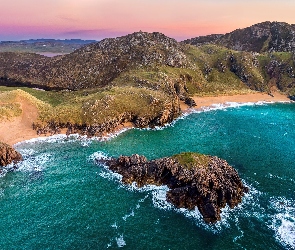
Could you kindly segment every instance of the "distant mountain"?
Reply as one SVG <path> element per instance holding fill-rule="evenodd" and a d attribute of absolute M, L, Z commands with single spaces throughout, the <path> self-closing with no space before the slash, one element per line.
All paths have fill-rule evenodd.
<path fill-rule="evenodd" d="M 210 43 L 220 45 L 226 47 L 230 49 L 241 51 L 266 52 L 295 52 L 295 25 L 282 22 L 270 22 L 268 21 L 266 22 L 259 23 L 243 29 L 238 29 L 229 33 L 222 35 L 216 35 L 202 36 L 186 40 L 185 39 L 184 43 L 200 46 L 199 45 Z"/>
<path fill-rule="evenodd" d="M 47 39 L 41 38 L 43 39 L 34 39 L 24 40 L 20 40 L 20 42 L 25 43 L 45 43 L 49 42 L 54 43 L 73 44 L 81 44 L 83 45 L 93 43 L 98 41 L 94 40 L 90 40 L 74 39 Z"/>
<path fill-rule="evenodd" d="M 185 54 L 183 52 L 184 46 L 179 43 L 175 40 L 157 32 L 152 33 L 138 32 L 122 37 L 105 39 L 99 42 L 84 46 L 70 54 L 50 59 L 35 55 L 27 55 L 15 56 L 12 54 L 4 54 L 0 55 L 5 57 L 2 68 L 6 68 L 6 72 L 17 72 L 18 80 L 24 80 L 53 87 L 57 86 L 61 88 L 77 89 L 93 87 L 100 87 L 108 85 L 114 79 L 127 70 L 144 67 L 158 65 L 166 65 L 174 67 L 185 67 L 187 63 Z M 9 74 L 11 77 L 16 78 Z"/>
<path fill-rule="evenodd" d="M 52 39 L 28 39 L 30 40 L 12 41 L 4 41 L 0 42 L 0 52 L 23 52 L 40 53 L 44 52 L 59 53 L 64 53 L 62 54 L 70 53 L 79 48 L 80 48 L 85 45 L 96 42 L 98 41 L 93 40 L 70 39 L 68 39 L 62 40 Z"/>

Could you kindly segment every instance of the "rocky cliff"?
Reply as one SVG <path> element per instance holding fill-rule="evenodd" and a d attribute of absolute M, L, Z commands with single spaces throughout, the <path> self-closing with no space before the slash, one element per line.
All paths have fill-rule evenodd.
<path fill-rule="evenodd" d="M 229 33 L 222 35 L 216 35 L 202 36 L 186 40 L 184 42 L 189 44 L 196 45 L 200 45 L 204 44 L 209 43 L 217 44 L 231 49 L 240 51 L 267 52 L 295 52 L 295 25 L 282 22 L 269 22 L 265 22 L 259 23 L 243 29 L 238 29 Z"/>
<path fill-rule="evenodd" d="M 22 160 L 22 157 L 20 153 L 19 153 L 10 146 L 7 144 L 0 142 L 0 166 L 5 166 L 12 163 L 12 162 L 16 162 L 15 163 Z"/>
<path fill-rule="evenodd" d="M 160 185 L 166 185 L 170 188 L 166 195 L 167 201 L 173 204 L 178 208 L 186 208 L 191 210 L 197 207 L 202 215 L 205 221 L 209 223 L 214 223 L 220 219 L 221 209 L 227 205 L 232 208 L 238 205 L 242 200 L 242 198 L 247 189 L 243 184 L 236 170 L 231 167 L 226 161 L 212 156 L 203 155 L 196 153 L 183 153 L 173 156 L 149 161 L 144 156 L 134 155 L 130 157 L 126 156 L 120 156 L 119 158 L 103 159 L 97 159 L 98 164 L 106 164 L 113 171 L 122 175 L 122 179 L 123 183 L 130 184 L 135 181 L 139 187 L 149 184 Z"/>

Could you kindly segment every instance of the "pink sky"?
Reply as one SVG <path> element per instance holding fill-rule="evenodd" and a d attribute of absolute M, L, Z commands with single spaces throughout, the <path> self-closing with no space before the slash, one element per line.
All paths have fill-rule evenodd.
<path fill-rule="evenodd" d="M 158 31 L 178 40 L 215 33 L 226 33 L 238 28 L 243 28 L 264 21 L 280 21 L 295 24 L 295 0 L 249 0 L 245 1 L 237 0 L 128 0 L 17 0 L 6 0 L 1 2 L 0 29 L 0 40 L 15 40 L 33 38 L 75 38 L 100 40 L 107 37 L 115 37 L 141 30 L 149 32 Z"/>

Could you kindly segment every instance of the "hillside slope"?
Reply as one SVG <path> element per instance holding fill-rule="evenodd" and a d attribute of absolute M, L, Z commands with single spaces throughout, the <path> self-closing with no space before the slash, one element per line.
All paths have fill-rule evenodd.
<path fill-rule="evenodd" d="M 8 52 L 0 53 L 0 85 L 19 87 L 36 87 L 48 90 L 60 90 L 58 91 L 41 91 L 28 89 L 29 93 L 41 100 L 47 105 L 46 109 L 39 110 L 38 124 L 34 127 L 40 133 L 54 133 L 63 128 L 68 128 L 70 132 L 77 131 L 91 135 L 99 135 L 111 131 L 124 122 L 131 122 L 137 127 L 147 127 L 162 126 L 180 115 L 180 106 L 181 100 L 190 106 L 196 105 L 191 96 L 196 96 L 247 93 L 252 90 L 261 91 L 271 94 L 272 88 L 277 89 L 291 96 L 295 95 L 294 53 L 284 52 L 259 53 L 232 50 L 218 45 L 206 44 L 198 47 L 178 42 L 160 33 L 137 32 L 132 34 L 118 38 L 106 39 L 94 44 L 87 45 L 67 55 L 50 58 L 31 53 L 16 53 Z"/>
<path fill-rule="evenodd" d="M 263 52 L 295 52 L 295 24 L 289 24 L 282 22 L 269 22 L 265 22 L 259 23 L 243 29 L 238 29 L 226 34 L 222 35 L 215 35 L 203 36 L 190 39 L 184 41 L 184 43 L 195 45 L 200 45 L 204 44 L 209 43 L 217 44 L 234 50 L 245 51 L 250 51 L 262 53 Z"/>

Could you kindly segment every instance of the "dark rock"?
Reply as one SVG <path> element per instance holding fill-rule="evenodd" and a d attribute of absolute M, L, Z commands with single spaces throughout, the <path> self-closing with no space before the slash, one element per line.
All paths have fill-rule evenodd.
<path fill-rule="evenodd" d="M 7 144 L 0 142 L 0 166 L 5 166 L 12 163 L 13 162 L 15 163 L 22 160 L 23 159 L 20 153 L 19 153 L 10 146 Z"/>
<path fill-rule="evenodd" d="M 186 103 L 189 107 L 193 107 L 197 105 L 196 104 L 194 100 L 192 98 L 188 97 L 186 98 L 185 99 L 185 105 Z"/>
<path fill-rule="evenodd" d="M 120 156 L 117 160 L 116 158 L 106 159 L 97 159 L 98 164 L 107 164 L 109 169 L 122 175 L 122 182 L 128 184 L 136 182 L 139 187 L 149 184 L 162 185 L 166 185 L 170 188 L 166 195 L 167 201 L 173 204 L 178 208 L 186 208 L 192 210 L 197 206 L 205 221 L 209 223 L 214 223 L 220 219 L 221 208 L 225 207 L 227 203 L 232 208 L 238 205 L 242 200 L 243 194 L 249 190 L 243 184 L 236 170 L 229 165 L 226 161 L 212 156 L 203 155 L 195 153 L 183 153 L 175 156 L 148 161 L 146 157 L 135 154 L 131 156 Z"/>

